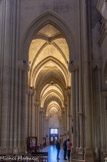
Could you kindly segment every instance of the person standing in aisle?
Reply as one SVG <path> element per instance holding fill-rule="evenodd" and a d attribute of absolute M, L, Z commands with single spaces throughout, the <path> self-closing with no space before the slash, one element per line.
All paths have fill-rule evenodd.
<path fill-rule="evenodd" d="M 67 140 L 64 140 L 63 144 L 64 154 L 64 160 L 68 160 L 66 159 L 67 149 Z"/>
<path fill-rule="evenodd" d="M 57 154 L 57 158 L 59 161 L 60 158 L 59 157 L 60 147 L 60 143 L 58 139 L 56 143 Z"/>
<path fill-rule="evenodd" d="M 69 138 L 67 141 L 67 155 L 69 162 L 70 160 L 70 158 L 71 148 L 72 145 Z"/>

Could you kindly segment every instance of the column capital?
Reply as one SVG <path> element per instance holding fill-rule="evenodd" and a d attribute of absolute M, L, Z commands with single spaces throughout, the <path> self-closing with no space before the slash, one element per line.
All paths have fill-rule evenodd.
<path fill-rule="evenodd" d="M 17 65 L 18 69 L 22 70 L 23 71 L 27 71 L 25 72 L 29 71 L 29 65 L 27 61 L 25 60 L 17 60 Z"/>
<path fill-rule="evenodd" d="M 91 63 L 92 68 L 95 69 L 97 68 L 99 71 L 101 68 L 101 60 L 93 60 Z"/>
<path fill-rule="evenodd" d="M 71 87 L 67 87 L 67 95 L 71 95 Z"/>
<path fill-rule="evenodd" d="M 29 89 L 29 94 L 33 96 L 35 94 L 35 90 L 34 87 L 29 87 L 28 91 Z"/>
<path fill-rule="evenodd" d="M 76 71 L 79 67 L 79 60 L 71 60 L 69 63 L 69 71 L 72 72 Z"/>
<path fill-rule="evenodd" d="M 65 89 L 66 95 L 67 96 L 71 95 L 71 87 L 68 87 Z M 66 102 L 65 104 L 67 104 Z"/>
<path fill-rule="evenodd" d="M 40 106 L 40 103 L 37 101 L 36 102 L 35 100 L 34 105 L 38 107 Z"/>
<path fill-rule="evenodd" d="M 67 105 L 67 100 L 65 100 L 64 105 L 65 110 Z"/>
<path fill-rule="evenodd" d="M 34 88 L 32 87 L 28 87 L 26 90 L 26 94 L 29 94 L 34 95 L 36 92 Z"/>
<path fill-rule="evenodd" d="M 49 119 L 50 118 L 46 116 L 45 118 L 48 122 Z"/>
<path fill-rule="evenodd" d="M 44 114 L 44 112 L 45 112 L 43 108 L 41 108 L 40 107 L 39 112 Z"/>
<path fill-rule="evenodd" d="M 66 107 L 62 108 L 62 114 L 66 113 L 65 112 L 65 108 Z"/>

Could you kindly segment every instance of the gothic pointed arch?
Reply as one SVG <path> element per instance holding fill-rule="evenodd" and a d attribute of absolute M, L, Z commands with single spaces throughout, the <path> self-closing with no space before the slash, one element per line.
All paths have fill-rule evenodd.
<path fill-rule="evenodd" d="M 36 33 L 43 27 L 48 24 L 50 24 L 54 26 L 60 31 L 61 31 L 65 38 L 67 42 L 69 49 L 69 62 L 70 64 L 71 60 L 75 60 L 76 55 L 75 50 L 75 44 L 72 32 L 71 32 L 69 27 L 67 26 L 69 26 L 60 16 L 55 13 L 51 11 L 47 11 L 45 12 L 33 21 L 27 28 L 25 34 L 24 32 L 24 36 L 21 44 L 21 50 L 20 54 L 21 54 L 20 56 L 22 59 L 27 61 L 28 59 L 28 53 L 30 44 Z"/>

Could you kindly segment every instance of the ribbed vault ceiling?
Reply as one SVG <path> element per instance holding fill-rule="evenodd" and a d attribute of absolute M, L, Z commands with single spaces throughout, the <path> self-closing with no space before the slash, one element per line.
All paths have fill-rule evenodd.
<path fill-rule="evenodd" d="M 46 116 L 49 116 L 57 112 L 58 116 L 61 116 L 61 112 L 64 106 L 64 103 L 66 99 L 65 91 L 67 87 L 70 87 L 71 79 L 70 73 L 69 73 L 68 69 L 69 55 L 69 51 L 67 43 L 65 39 L 62 34 L 57 28 L 50 24 L 49 24 L 45 26 L 35 35 L 34 34 L 29 50 L 29 66 L 30 68 L 28 76 L 28 81 L 29 87 L 34 87 L 35 90 L 36 88 L 36 96 L 35 100 L 39 100 L 41 108 L 45 108 Z"/>

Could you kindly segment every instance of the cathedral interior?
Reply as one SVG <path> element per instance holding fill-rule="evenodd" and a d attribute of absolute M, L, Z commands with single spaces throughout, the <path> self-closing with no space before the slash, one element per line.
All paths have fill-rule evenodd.
<path fill-rule="evenodd" d="M 72 144 L 71 153 L 71 158 L 72 162 L 105 162 L 105 158 L 107 157 L 107 0 L 25 0 L 0 0 L 0 155 L 25 153 L 27 149 L 27 142 L 29 138 L 35 139 L 37 146 L 45 147 L 47 146 L 54 145 L 58 139 L 70 138 Z M 57 162 L 53 161 L 49 160 L 49 162 Z"/>

